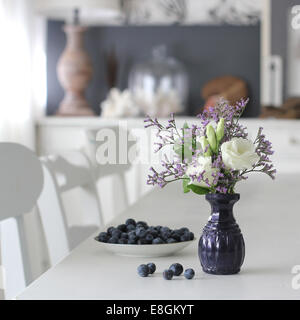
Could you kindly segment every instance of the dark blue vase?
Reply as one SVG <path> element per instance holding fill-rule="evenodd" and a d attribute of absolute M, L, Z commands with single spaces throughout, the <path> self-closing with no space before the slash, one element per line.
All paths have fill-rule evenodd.
<path fill-rule="evenodd" d="M 239 194 L 206 194 L 206 200 L 210 203 L 212 211 L 208 222 L 204 228 L 203 233 L 199 241 L 198 251 L 201 264 L 204 272 L 211 274 L 225 275 L 238 273 L 243 263 L 245 254 L 245 246 L 243 236 L 239 227 L 233 215 L 233 205 L 239 200 L 240 196 Z"/>

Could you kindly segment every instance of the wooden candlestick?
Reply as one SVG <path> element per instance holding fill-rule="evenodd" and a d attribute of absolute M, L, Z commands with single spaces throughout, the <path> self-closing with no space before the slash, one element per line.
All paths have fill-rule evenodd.
<path fill-rule="evenodd" d="M 58 78 L 65 91 L 65 95 L 56 114 L 64 116 L 91 116 L 96 115 L 90 107 L 85 97 L 85 90 L 92 77 L 92 64 L 87 52 L 84 48 L 83 41 L 83 35 L 87 28 L 75 24 L 73 25 L 65 25 L 63 29 L 66 34 L 67 40 L 66 47 L 58 62 L 57 68 Z"/>

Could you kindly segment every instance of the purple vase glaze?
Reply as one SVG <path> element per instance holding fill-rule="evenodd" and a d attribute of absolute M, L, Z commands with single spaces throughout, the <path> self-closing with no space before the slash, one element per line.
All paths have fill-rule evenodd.
<path fill-rule="evenodd" d="M 203 233 L 199 241 L 198 251 L 201 264 L 204 272 L 212 274 L 226 275 L 229 274 L 235 274 L 239 272 L 244 260 L 245 252 L 245 246 L 243 236 L 239 227 L 233 215 L 233 205 L 239 200 L 240 196 L 239 194 L 206 194 L 206 200 L 210 203 L 212 211 L 208 222 L 204 228 Z"/>

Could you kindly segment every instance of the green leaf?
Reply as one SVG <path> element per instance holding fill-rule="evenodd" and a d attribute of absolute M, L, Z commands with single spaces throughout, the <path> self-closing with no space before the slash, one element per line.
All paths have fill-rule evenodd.
<path fill-rule="evenodd" d="M 190 187 L 189 189 L 188 185 L 190 181 L 189 179 L 184 179 L 182 184 L 183 186 L 183 192 L 186 193 L 190 192 Z"/>
<path fill-rule="evenodd" d="M 191 190 L 195 193 L 201 195 L 209 193 L 209 189 L 204 187 L 197 186 L 197 185 L 190 184 L 186 186 L 188 187 L 187 188 Z"/>

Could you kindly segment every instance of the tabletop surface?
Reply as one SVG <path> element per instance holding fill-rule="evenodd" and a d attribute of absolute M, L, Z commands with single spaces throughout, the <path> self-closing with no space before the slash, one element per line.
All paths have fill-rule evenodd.
<path fill-rule="evenodd" d="M 240 185 L 237 190 L 241 194 L 241 198 L 234 208 L 235 217 L 243 233 L 246 246 L 246 257 L 240 273 L 236 275 L 219 276 L 206 274 L 202 271 L 198 257 L 196 241 L 174 256 L 155 258 L 136 258 L 113 255 L 104 251 L 92 236 L 76 248 L 60 263 L 46 272 L 19 295 L 17 299 L 195 299 L 300 299 L 300 291 L 291 284 L 297 282 L 296 275 L 292 273 L 292 268 L 300 263 L 300 217 L 299 206 L 300 200 L 299 175 L 279 175 L 275 182 L 263 175 L 254 175 Z M 151 225 L 164 225 L 174 228 L 186 226 L 190 228 L 198 239 L 209 216 L 210 208 L 204 197 L 193 194 L 183 194 L 179 184 L 173 183 L 163 189 L 155 189 L 140 200 L 115 219 L 110 225 L 118 224 L 130 217 L 146 221 Z M 162 271 L 175 262 L 180 262 L 185 268 L 192 267 L 197 273 L 193 280 L 187 280 L 182 277 L 178 277 L 171 281 L 167 281 L 162 278 Z M 139 277 L 136 271 L 138 264 L 153 262 L 157 265 L 157 273 L 146 278 Z"/>

